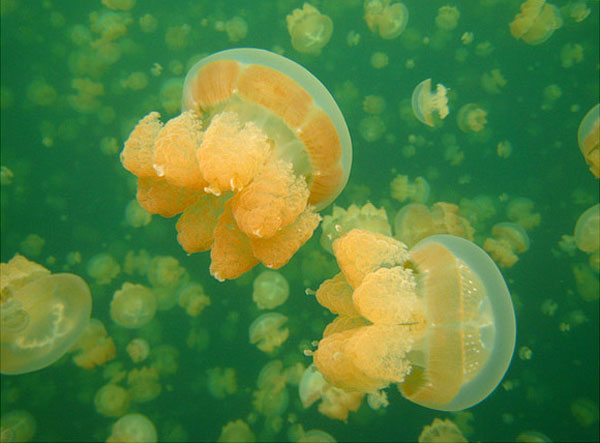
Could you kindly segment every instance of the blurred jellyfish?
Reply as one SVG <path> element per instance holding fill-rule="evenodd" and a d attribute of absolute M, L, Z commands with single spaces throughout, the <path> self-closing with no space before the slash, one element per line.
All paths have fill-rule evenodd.
<path fill-rule="evenodd" d="M 285 411 L 289 403 L 289 394 L 286 388 L 287 377 L 283 370 L 283 366 L 281 360 L 274 360 L 267 363 L 260 371 L 257 380 L 257 384 L 258 390 L 253 392 L 253 404 L 256 411 L 268 417 L 273 416 L 281 416 Z"/>
<path fill-rule="evenodd" d="M 120 266 L 112 256 L 106 253 L 102 253 L 94 256 L 89 260 L 86 268 L 88 275 L 94 279 L 100 285 L 107 285 L 118 276 L 121 270 Z"/>
<path fill-rule="evenodd" d="M 65 354 L 83 333 L 90 320 L 92 302 L 89 286 L 79 277 L 72 274 L 60 274 L 48 275 L 44 268 L 19 256 L 15 256 L 12 260 L 2 266 L 2 294 L 0 308 L 0 329 L 2 336 L 0 351 L 0 372 L 4 374 L 21 374 L 44 368 L 52 364 Z"/>
<path fill-rule="evenodd" d="M 578 144 L 581 152 L 592 173 L 593 173 L 596 178 L 600 178 L 600 104 L 596 104 L 584 117 L 581 122 L 578 129 Z"/>
<path fill-rule="evenodd" d="M 0 441 L 8 443 L 13 442 L 27 442 L 31 441 L 36 431 L 37 424 L 33 416 L 28 412 L 24 410 L 15 410 L 1 414 L 0 419 Z"/>
<path fill-rule="evenodd" d="M 116 291 L 113 296 L 110 306 L 110 315 L 114 322 L 123 327 L 131 329 L 136 329 L 146 325 L 153 319 L 156 311 L 156 296 L 150 289 L 142 285 L 125 282 L 120 290 Z"/>
<path fill-rule="evenodd" d="M 257 276 L 253 283 L 253 292 L 252 296 L 253 300 L 257 305 L 259 309 L 273 309 L 285 303 L 289 295 L 289 285 L 285 277 L 277 271 L 264 271 Z"/>
<path fill-rule="evenodd" d="M 442 420 L 438 418 L 435 418 L 431 425 L 425 426 L 418 438 L 418 443 L 446 442 L 465 443 L 468 441 L 457 426 L 449 419 Z"/>
<path fill-rule="evenodd" d="M 430 191 L 430 187 L 427 181 L 422 177 L 416 177 L 414 181 L 411 183 L 407 175 L 397 175 L 390 184 L 390 194 L 392 198 L 401 202 L 407 201 L 419 203 L 425 203 L 429 197 Z"/>
<path fill-rule="evenodd" d="M 408 22 L 409 14 L 405 5 L 401 2 L 390 4 L 390 0 L 367 0 L 364 2 L 365 20 L 370 30 L 379 34 L 382 39 L 393 39 L 398 37 L 405 29 Z"/>
<path fill-rule="evenodd" d="M 353 204 L 346 209 L 337 206 L 333 206 L 332 215 L 326 215 L 321 225 L 322 231 L 320 242 L 322 247 L 328 252 L 333 254 L 332 244 L 334 240 L 340 237 L 345 233 L 355 228 L 361 229 L 376 233 L 380 233 L 386 235 L 391 235 L 391 227 L 385 209 L 383 208 L 378 209 L 370 203 L 366 203 L 363 207 L 359 207 Z"/>
<path fill-rule="evenodd" d="M 215 367 L 207 370 L 207 387 L 210 394 L 215 398 L 222 399 L 229 395 L 234 394 L 238 390 L 235 370 L 232 368 L 225 368 Z"/>
<path fill-rule="evenodd" d="M 389 56 L 385 53 L 378 51 L 379 52 L 375 52 L 371 55 L 370 62 L 371 66 L 375 69 L 381 69 L 389 65 Z"/>
<path fill-rule="evenodd" d="M 598 405 L 592 401 L 586 398 L 579 398 L 572 402 L 570 407 L 572 415 L 580 426 L 584 427 L 588 427 L 598 422 L 599 418 L 599 412 Z"/>
<path fill-rule="evenodd" d="M 135 338 L 128 343 L 126 350 L 131 359 L 135 363 L 139 363 L 145 360 L 148 356 L 150 352 L 150 346 L 146 339 L 140 338 Z"/>
<path fill-rule="evenodd" d="M 128 388 L 132 401 L 138 403 L 144 403 L 152 401 L 159 396 L 162 390 L 162 386 L 159 382 L 159 374 L 158 369 L 145 367 L 139 368 L 135 368 L 128 373 L 127 380 Z"/>
<path fill-rule="evenodd" d="M 447 31 L 453 30 L 457 27 L 459 18 L 460 18 L 460 13 L 456 7 L 447 5 L 439 8 L 438 13 L 435 19 L 435 24 L 440 30 Z"/>
<path fill-rule="evenodd" d="M 152 421 L 150 420 L 144 415 L 137 413 L 131 413 L 122 417 L 113 424 L 111 435 L 107 438 L 107 443 L 129 442 L 132 443 L 155 443 L 158 439 L 156 429 Z"/>
<path fill-rule="evenodd" d="M 221 433 L 217 441 L 221 443 L 246 442 L 250 443 L 255 441 L 255 437 L 254 434 L 250 428 L 247 423 L 240 419 L 228 422 L 222 429 Z"/>
<path fill-rule="evenodd" d="M 436 92 L 432 94 L 431 85 L 431 79 L 426 79 L 417 85 L 412 93 L 411 102 L 413 114 L 419 121 L 431 127 L 435 127 L 434 112 L 436 112 L 440 119 L 444 119 L 449 113 L 448 107 L 447 89 L 443 85 L 438 83 L 436 87 Z"/>
<path fill-rule="evenodd" d="M 380 96 L 371 95 L 364 97 L 363 104 L 363 111 L 369 114 L 376 115 L 382 114 L 385 110 L 386 106 L 384 98 Z"/>
<path fill-rule="evenodd" d="M 96 411 L 101 414 L 108 417 L 120 417 L 126 413 L 130 404 L 130 395 L 128 391 L 122 387 L 115 384 L 109 383 L 109 384 L 102 386 L 96 393 L 94 400 Z"/>
<path fill-rule="evenodd" d="M 292 40 L 292 45 L 296 51 L 303 53 L 318 55 L 322 49 L 330 40 L 333 30 L 333 23 L 329 17 L 320 13 L 315 7 L 305 2 L 302 9 L 296 9 L 286 17 L 287 28 Z"/>
<path fill-rule="evenodd" d="M 469 103 L 460 108 L 457 114 L 457 122 L 460 129 L 464 132 L 478 132 L 482 131 L 487 123 L 487 112 L 476 103 Z"/>
<path fill-rule="evenodd" d="M 555 6 L 546 2 L 545 0 L 526 0 L 521 6 L 521 12 L 516 15 L 514 19 L 509 25 L 512 36 L 516 39 L 521 39 L 526 43 L 532 45 L 538 45 L 548 40 L 555 30 L 563 26 L 563 20 L 559 9 Z"/>
<path fill-rule="evenodd" d="M 507 84 L 507 81 L 499 69 L 493 69 L 489 72 L 485 72 L 482 74 L 481 81 L 482 88 L 487 92 L 491 94 L 498 94 L 502 92 L 502 88 Z"/>
<path fill-rule="evenodd" d="M 43 238 L 36 234 L 29 234 L 20 244 L 19 250 L 26 256 L 31 257 L 38 257 L 41 253 L 44 246 L 46 242 Z"/>
<path fill-rule="evenodd" d="M 382 118 L 377 115 L 373 115 L 363 118 L 359 123 L 359 132 L 361 136 L 365 141 L 370 142 L 375 142 L 381 139 L 385 133 L 386 129 L 386 126 Z"/>
<path fill-rule="evenodd" d="M 196 317 L 200 315 L 207 306 L 210 306 L 211 302 L 210 298 L 205 293 L 201 284 L 193 282 L 190 282 L 183 286 L 178 292 L 177 300 L 179 305 L 186 311 L 186 314 L 192 317 Z"/>
<path fill-rule="evenodd" d="M 261 351 L 268 353 L 272 352 L 287 340 L 289 333 L 289 328 L 282 326 L 289 320 L 284 314 L 270 312 L 260 316 L 253 321 L 249 328 L 249 340 L 251 344 L 255 344 Z"/>
<path fill-rule="evenodd" d="M 595 275 L 590 266 L 585 263 L 574 263 L 571 267 L 574 276 L 577 292 L 578 294 L 583 300 L 591 302 L 596 301 L 600 298 L 600 283 L 598 275 Z"/>
<path fill-rule="evenodd" d="M 180 265 L 178 260 L 171 256 L 156 256 L 151 260 L 148 272 L 148 277 L 153 287 L 158 288 L 176 288 L 184 279 L 187 271 Z"/>
<path fill-rule="evenodd" d="M 550 443 L 553 441 L 549 437 L 542 433 L 537 431 L 533 431 L 529 430 L 531 431 L 526 431 L 522 432 L 515 438 L 515 442 L 520 443 Z"/>
<path fill-rule="evenodd" d="M 539 212 L 534 212 L 535 204 L 530 198 L 519 197 L 511 200 L 508 204 L 506 209 L 506 213 L 509 220 L 521 226 L 526 230 L 530 230 L 538 226 L 541 221 L 541 216 Z"/>
<path fill-rule="evenodd" d="M 592 253 L 596 251 L 600 248 L 600 204 L 596 204 L 582 213 L 578 219 L 575 227 L 574 236 L 577 248 L 582 251 L 588 253 Z"/>
<path fill-rule="evenodd" d="M 484 243 L 483 247 L 501 267 L 512 267 L 519 259 L 517 255 L 526 252 L 530 246 L 529 237 L 523 227 L 515 223 L 508 223 L 504 222 L 493 225 L 492 232 L 493 238 L 487 238 Z"/>
<path fill-rule="evenodd" d="M 132 9 L 136 4 L 136 0 L 102 0 L 102 4 L 108 8 L 112 10 L 117 10 L 128 11 Z"/>
<path fill-rule="evenodd" d="M 350 171 L 351 145 L 346 125 L 337 105 L 324 86 L 302 67 L 276 54 L 261 50 L 245 48 L 216 53 L 197 62 L 187 73 L 182 103 L 183 113 L 163 125 L 155 111 L 140 121 L 125 144 L 121 157 L 123 166 L 138 177 L 138 201 L 148 212 L 170 217 L 183 213 L 177 223 L 178 239 L 188 253 L 211 249 L 211 274 L 219 280 L 236 278 L 260 262 L 275 269 L 284 265 L 311 236 L 320 219 L 316 212 L 331 203 L 345 186 Z"/>
<path fill-rule="evenodd" d="M 130 200 L 126 207 L 125 212 L 125 219 L 128 225 L 137 228 L 142 227 L 148 225 L 151 221 L 151 214 L 141 207 L 135 198 L 134 200 Z"/>
<path fill-rule="evenodd" d="M 451 235 L 435 235 L 422 240 L 409 251 L 405 245 L 392 238 L 355 229 L 334 242 L 333 249 L 347 286 L 331 286 L 346 294 L 343 299 L 351 301 L 354 312 L 346 308 L 325 330 L 316 350 L 312 354 L 315 365 L 328 382 L 341 389 L 370 393 L 386 388 L 390 383 L 398 383 L 403 396 L 420 405 L 434 409 L 452 411 L 465 409 L 482 401 L 497 387 L 509 366 L 515 343 L 515 318 L 511 298 L 501 273 L 488 255 L 472 242 Z M 461 337 L 468 333 L 472 338 L 466 347 Z M 462 366 L 464 361 L 474 361 L 473 365 Z"/>
<path fill-rule="evenodd" d="M 85 369 L 91 369 L 97 366 L 103 365 L 107 362 L 115 358 L 116 350 L 113 339 L 107 335 L 106 329 L 100 320 L 92 318 L 81 336 L 71 349 L 75 354 L 72 359 L 76 365 Z"/>
<path fill-rule="evenodd" d="M 574 44 L 566 43 L 561 49 L 560 54 L 561 66 L 564 68 L 570 68 L 576 64 L 580 63 L 584 60 L 583 51 L 583 46 L 579 44 Z"/>

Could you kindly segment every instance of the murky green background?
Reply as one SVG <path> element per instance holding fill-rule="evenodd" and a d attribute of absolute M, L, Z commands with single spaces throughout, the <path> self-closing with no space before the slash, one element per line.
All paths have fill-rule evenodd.
<path fill-rule="evenodd" d="M 331 316 L 305 292 L 336 272 L 334 258 L 318 253 L 320 229 L 282 271 L 290 283 L 292 296 L 277 311 L 289 316 L 290 339 L 271 357 L 248 343 L 248 325 L 260 314 L 251 299 L 252 279 L 263 269 L 259 267 L 236 281 L 218 283 L 208 274 L 209 254 L 186 255 L 176 241 L 175 220 L 154 216 L 150 225 L 136 230 L 125 223 L 125 206 L 135 195 L 135 180 L 120 164 L 118 153 L 137 120 L 153 109 L 166 118 L 173 116 L 161 103 L 160 90 L 169 79 L 182 79 L 195 57 L 239 45 L 277 50 L 309 69 L 335 95 L 345 116 L 355 146 L 350 182 L 335 204 L 345 207 L 368 202 L 385 207 L 391 220 L 402 204 L 390 198 L 389 183 L 397 173 L 426 177 L 432 188 L 430 203 L 486 195 L 495 202 L 499 213 L 475 237 L 480 241 L 488 235 L 492 223 L 505 220 L 506 201 L 520 196 L 534 200 L 542 224 L 530 231 L 531 246 L 514 267 L 503 271 L 515 303 L 518 323 L 517 352 L 523 345 L 533 350 L 530 361 L 515 357 L 506 377 L 513 389 L 498 388 L 486 401 L 471 409 L 472 418 L 429 410 L 404 400 L 395 388 L 389 388 L 389 408 L 373 412 L 365 403 L 344 423 L 321 416 L 315 406 L 303 411 L 295 386 L 288 386 L 290 400 L 279 434 L 263 434 L 264 417 L 258 416 L 249 424 L 258 439 L 286 440 L 290 422 L 300 423 L 306 429 L 322 429 L 341 441 L 412 441 L 436 417 L 457 421 L 470 441 L 513 441 L 521 431 L 536 430 L 556 441 L 598 441 L 598 420 L 585 427 L 572 413 L 571 404 L 584 397 L 598 407 L 598 300 L 588 302 L 579 297 L 570 266 L 588 261 L 585 253 L 566 254 L 557 247 L 562 234 L 571 234 L 579 214 L 599 200 L 598 181 L 588 171 L 577 146 L 577 128 L 583 116 L 598 100 L 598 1 L 586 2 L 592 13 L 579 24 L 569 20 L 543 45 L 530 46 L 510 36 L 508 24 L 519 10 L 520 0 L 405 1 L 410 13 L 408 28 L 398 39 L 384 40 L 367 30 L 361 1 L 325 0 L 312 3 L 335 22 L 332 39 L 319 56 L 300 55 L 292 48 L 284 17 L 303 2 L 282 0 L 232 1 L 139 1 L 125 16 L 126 33 L 113 41 L 113 60 L 102 59 L 89 42 L 100 38 L 90 27 L 92 12 L 107 13 L 100 1 L 1 1 L 1 163 L 15 175 L 1 190 L 1 258 L 4 263 L 19 251 L 27 255 L 23 240 L 32 233 L 46 240 L 40 255 L 28 257 L 55 272 L 67 270 L 83 277 L 90 285 L 94 299 L 93 316 L 103 321 L 117 346 L 117 358 L 127 370 L 133 367 L 124 346 L 137 335 L 151 337 L 151 344 L 171 344 L 179 350 L 178 371 L 161 379 L 162 393 L 155 401 L 131 406 L 154 421 L 161 441 L 215 440 L 226 423 L 253 414 L 252 395 L 259 370 L 271 359 L 281 359 L 285 366 L 311 362 L 301 351 L 318 338 Z M 114 420 L 97 414 L 92 397 L 104 381 L 101 368 L 86 372 L 74 365 L 69 354 L 50 368 L 26 375 L 1 377 L 1 414 L 20 408 L 31 412 L 37 423 L 35 441 L 104 441 Z M 117 327 L 111 320 L 107 310 L 113 293 L 126 281 L 148 284 L 145 278 L 122 274 L 109 285 L 99 286 L 86 273 L 86 263 L 95 255 L 106 251 L 122 264 L 126 251 L 143 249 L 151 254 L 175 256 L 193 280 L 201 283 L 213 303 L 195 320 L 179 308 L 158 312 L 152 327 L 138 332 Z M 450 88 L 450 114 L 440 128 L 430 129 L 402 111 L 415 86 L 427 77 Z M 375 142 L 366 142 L 358 131 L 360 121 L 366 117 L 361 101 L 369 94 L 385 98 L 385 133 Z M 237 373 L 238 392 L 221 400 L 213 398 L 206 389 L 206 369 L 231 366 Z M 481 134 L 463 134 L 455 124 L 458 108 L 474 101 L 488 111 L 488 124 Z M 458 27 L 440 39 L 433 22 L 440 5 L 456 5 L 461 13 Z M 85 77 L 102 84 L 105 91 L 86 106 L 79 106 L 71 80 Z M 216 23 L 239 15 L 248 23 L 247 37 L 231 43 L 226 33 L 215 30 Z M 498 95 L 482 90 L 481 75 L 498 68 L 507 82 Z M 568 43 L 583 47 L 583 60 L 568 68 L 561 66 L 561 49 Z M 202 350 L 187 347 L 186 338 L 193 328 L 209 335 L 209 344 Z M 145 72 L 149 82 L 143 90 L 129 90 L 122 83 L 132 72 Z M 448 135 L 453 135 L 464 159 L 456 165 L 446 156 Z M 165 35 L 184 24 L 190 28 L 174 47 L 167 45 Z M 370 56 L 378 50 L 389 55 L 389 66 L 376 70 L 370 64 Z M 544 106 L 543 90 L 557 84 L 563 94 L 550 106 Z M 425 140 L 411 158 L 402 154 L 412 134 Z M 156 31 L 145 33 L 140 28 L 139 19 L 148 13 L 157 19 Z M 512 142 L 513 152 L 507 160 L 496 155 L 496 145 L 504 139 Z M 558 305 L 553 316 L 542 314 L 541 306 L 548 298 Z M 82 263 L 69 266 L 65 258 L 73 250 L 81 253 Z M 351 30 L 361 35 L 359 44 L 350 48 L 345 40 Z M 86 28 L 90 38 L 78 44 L 71 36 Z M 326 265 L 310 270 L 315 254 L 326 258 Z M 460 38 L 465 31 L 474 33 L 474 42 L 464 46 Z M 149 72 L 156 62 L 164 68 L 158 77 Z M 577 325 L 573 312 L 585 321 Z"/>

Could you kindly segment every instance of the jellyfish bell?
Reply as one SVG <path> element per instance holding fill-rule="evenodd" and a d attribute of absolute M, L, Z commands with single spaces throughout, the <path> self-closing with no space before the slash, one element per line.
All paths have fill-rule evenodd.
<path fill-rule="evenodd" d="M 5 374 L 20 374 L 30 372 L 50 366 L 66 353 L 82 334 L 90 320 L 92 300 L 88 285 L 78 276 L 71 274 L 55 274 L 41 277 L 21 287 L 0 306 L 0 328 L 1 332 L 0 373 Z"/>
<path fill-rule="evenodd" d="M 499 384 L 510 364 L 515 346 L 516 326 L 513 304 L 507 286 L 498 268 L 490 257 L 480 248 L 470 241 L 450 235 L 434 235 L 423 240 L 410 250 L 411 261 L 415 264 L 417 280 L 421 282 L 431 326 L 428 332 L 428 349 L 421 355 L 424 366 L 413 365 L 413 370 L 400 386 L 402 394 L 411 401 L 433 409 L 449 411 L 459 411 L 473 406 L 487 398 Z M 441 254 L 444 249 L 447 253 Z"/>
<path fill-rule="evenodd" d="M 582 120 L 578 129 L 578 144 L 582 154 L 590 169 L 596 178 L 600 178 L 600 104 L 597 104 L 589 110 Z"/>
<path fill-rule="evenodd" d="M 578 249 L 584 252 L 593 253 L 600 248 L 600 204 L 597 204 L 584 211 L 578 219 L 575 227 L 575 231 L 574 235 L 576 244 Z"/>
<path fill-rule="evenodd" d="M 333 21 L 326 15 L 322 14 L 313 6 L 305 2 L 302 9 L 296 9 L 286 17 L 287 27 L 289 33 L 291 37 L 292 45 L 297 52 L 316 55 L 320 54 L 322 49 L 330 40 L 333 30 Z"/>
<path fill-rule="evenodd" d="M 449 113 L 448 107 L 447 88 L 441 84 L 437 84 L 435 93 L 432 92 L 431 85 L 431 79 L 429 78 L 418 84 L 413 91 L 411 99 L 412 110 L 415 117 L 421 122 L 431 127 L 435 127 L 434 113 L 437 113 L 440 119 L 444 119 Z"/>
<path fill-rule="evenodd" d="M 509 25 L 512 36 L 516 39 L 521 39 L 526 43 L 530 45 L 539 45 L 549 39 L 556 29 L 559 29 L 563 24 L 563 19 L 559 9 L 554 5 L 548 3 L 544 0 L 526 0 L 521 6 L 521 12 L 516 15 L 514 19 Z"/>
<path fill-rule="evenodd" d="M 259 49 L 242 48 L 223 51 L 200 60 L 191 68 L 185 79 L 181 114 L 162 126 L 156 113 L 151 113 L 141 121 L 126 141 L 121 160 L 126 169 L 138 176 L 138 202 L 148 212 L 170 217 L 184 212 L 177 223 L 178 238 L 188 253 L 211 249 L 211 273 L 219 280 L 236 278 L 260 262 L 271 268 L 282 267 L 310 237 L 321 219 L 317 212 L 331 203 L 343 189 L 349 177 L 352 153 L 350 136 L 342 114 L 332 96 L 316 78 L 300 65 L 279 55 Z"/>

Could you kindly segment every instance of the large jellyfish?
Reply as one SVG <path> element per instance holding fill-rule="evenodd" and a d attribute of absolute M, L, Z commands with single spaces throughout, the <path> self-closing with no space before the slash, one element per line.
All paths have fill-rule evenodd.
<path fill-rule="evenodd" d="M 484 400 L 497 386 L 508 368 L 513 353 L 516 333 L 514 311 L 510 295 L 500 272 L 490 257 L 471 241 L 448 235 L 435 235 L 422 240 L 409 251 L 404 244 L 390 237 L 355 229 L 333 243 L 333 248 L 341 273 L 321 285 L 316 295 L 318 301 L 338 316 L 326 329 L 313 356 L 316 367 L 331 384 L 346 390 L 373 393 L 396 382 L 406 398 L 420 405 L 434 409 L 452 411 L 468 408 Z"/>
<path fill-rule="evenodd" d="M 321 219 L 316 212 L 330 204 L 344 188 L 350 171 L 352 152 L 350 136 L 341 111 L 325 87 L 303 67 L 281 56 L 262 50 L 245 48 L 222 51 L 200 60 L 188 72 L 184 86 L 182 114 L 162 125 L 157 112 L 150 113 L 139 122 L 126 142 L 121 157 L 123 166 L 138 177 L 137 200 L 148 212 L 170 217 L 182 213 L 177 223 L 178 241 L 188 253 L 211 250 L 211 274 L 220 280 L 236 278 L 260 262 L 271 268 L 282 267 L 310 237 Z"/>
<path fill-rule="evenodd" d="M 17 255 L 9 263 L 1 265 L 2 283 L 0 310 L 0 327 L 1 335 L 0 358 L 0 372 L 4 374 L 19 374 L 31 372 L 51 365 L 64 355 L 84 331 L 89 322 L 91 314 L 92 300 L 88 285 L 79 277 L 73 274 L 50 274 L 48 270 Z"/>
<path fill-rule="evenodd" d="M 590 170 L 596 178 L 600 178 L 600 104 L 597 104 L 589 110 L 582 120 L 578 129 L 578 143 L 581 151 Z"/>
<path fill-rule="evenodd" d="M 548 40 L 555 30 L 563 26 L 563 19 L 559 9 L 554 5 L 545 2 L 547 0 L 527 0 L 520 6 L 521 12 L 516 15 L 514 19 L 509 25 L 512 36 L 516 39 L 521 39 L 526 43 L 530 45 L 538 45 Z"/>

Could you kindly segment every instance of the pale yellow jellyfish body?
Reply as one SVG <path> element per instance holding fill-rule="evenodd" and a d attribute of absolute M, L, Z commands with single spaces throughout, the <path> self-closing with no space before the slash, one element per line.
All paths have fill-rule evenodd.
<path fill-rule="evenodd" d="M 431 79 L 426 79 L 417 85 L 412 93 L 411 102 L 412 110 L 415 117 L 421 122 L 431 127 L 435 126 L 434 111 L 438 115 L 440 119 L 444 119 L 449 113 L 448 106 L 447 89 L 441 84 L 437 84 L 435 93 L 432 93 L 431 84 Z"/>
<path fill-rule="evenodd" d="M 111 317 L 117 324 L 126 328 L 133 329 L 139 328 L 149 323 L 154 317 L 156 310 L 156 296 L 150 289 L 142 285 L 134 284 L 127 282 L 123 284 L 122 288 L 114 293 L 110 306 L 110 311 Z"/>
<path fill-rule="evenodd" d="M 405 29 L 407 25 L 409 17 L 408 10 L 404 4 L 399 2 L 390 4 L 390 0 L 366 0 L 364 4 L 365 14 L 365 20 L 370 30 L 379 34 L 381 38 L 388 40 L 398 37 Z"/>
<path fill-rule="evenodd" d="M 0 372 L 4 374 L 20 374 L 30 372 L 47 367 L 63 356 L 82 334 L 90 320 L 92 301 L 89 287 L 79 276 L 68 274 L 42 275 L 19 287 L 18 283 L 28 278 L 21 279 L 22 267 L 13 268 L 10 263 L 2 268 L 3 285 L 0 312 L 1 345 L 0 350 Z M 18 277 L 5 286 L 5 282 L 11 279 L 10 274 L 14 271 Z"/>
<path fill-rule="evenodd" d="M 482 108 L 479 104 L 473 103 L 469 103 L 460 108 L 457 114 L 457 123 L 460 129 L 464 132 L 478 132 L 482 131 L 487 123 L 487 111 Z"/>
<path fill-rule="evenodd" d="M 588 253 L 592 253 L 596 251 L 600 248 L 600 204 L 597 204 L 584 211 L 578 219 L 575 227 L 575 231 L 574 235 L 577 248 L 582 251 Z"/>
<path fill-rule="evenodd" d="M 596 104 L 583 118 L 578 129 L 578 143 L 582 154 L 591 171 L 596 178 L 600 178 L 600 104 Z"/>
<path fill-rule="evenodd" d="M 501 274 L 491 258 L 472 242 L 450 235 L 434 235 L 420 242 L 409 251 L 393 239 L 361 231 L 354 230 L 334 242 L 334 251 L 343 274 L 353 288 L 352 301 L 355 308 L 368 322 L 324 336 L 313 355 L 315 365 L 327 381 L 343 389 L 371 393 L 397 382 L 402 394 L 411 401 L 433 409 L 452 411 L 471 407 L 486 398 L 498 385 L 509 365 L 513 353 L 516 333 L 514 312 L 510 295 Z"/>
<path fill-rule="evenodd" d="M 532 45 L 538 45 L 548 40 L 555 30 L 560 28 L 563 24 L 562 16 L 559 9 L 554 5 L 545 2 L 547 0 L 527 0 L 520 6 L 521 12 L 516 15 L 514 19 L 509 25 L 512 36 L 516 39 L 521 39 L 526 43 Z"/>
<path fill-rule="evenodd" d="M 35 434 L 37 425 L 35 419 L 28 411 L 22 410 L 14 410 L 9 412 L 3 413 L 0 419 L 0 438 L 2 442 L 30 442 Z"/>
<path fill-rule="evenodd" d="M 94 256 L 90 259 L 87 265 L 87 272 L 90 277 L 94 278 L 97 283 L 101 285 L 108 285 L 112 280 L 118 276 L 121 270 L 120 266 L 110 254 L 102 253 Z"/>
<path fill-rule="evenodd" d="M 431 425 L 425 426 L 418 438 L 418 443 L 449 442 L 462 443 L 462 442 L 466 443 L 467 440 L 455 423 L 448 419 L 443 420 L 435 418 Z"/>
<path fill-rule="evenodd" d="M 240 419 L 228 422 L 222 429 L 221 433 L 217 441 L 222 443 L 237 442 L 254 442 L 255 438 L 254 434 L 250 428 L 247 423 Z"/>
<path fill-rule="evenodd" d="M 429 197 L 430 191 L 430 187 L 427 181 L 422 177 L 416 177 L 414 181 L 410 181 L 408 175 L 399 175 L 394 178 L 390 184 L 390 193 L 391 197 L 401 202 L 408 200 L 412 202 L 425 203 Z"/>
<path fill-rule="evenodd" d="M 257 305 L 259 309 L 273 309 L 285 303 L 289 295 L 289 285 L 285 277 L 277 271 L 265 271 L 257 276 L 253 283 L 253 300 Z"/>
<path fill-rule="evenodd" d="M 126 413 L 130 404 L 130 394 L 126 389 L 110 382 L 109 384 L 102 386 L 96 393 L 94 400 L 96 411 L 101 414 L 108 417 L 120 417 Z"/>
<path fill-rule="evenodd" d="M 211 249 L 211 273 L 220 280 L 236 278 L 260 262 L 271 268 L 282 267 L 312 234 L 321 218 L 316 212 L 330 204 L 344 188 L 349 175 L 352 155 L 350 136 L 341 112 L 326 88 L 303 67 L 279 55 L 262 50 L 245 48 L 223 51 L 202 59 L 191 68 L 185 80 L 182 105 L 183 113 L 163 126 L 157 113 L 151 113 L 140 121 L 126 142 L 121 157 L 123 166 L 138 177 L 138 202 L 146 211 L 169 217 L 183 213 L 177 223 L 178 240 L 188 253 Z"/>
<path fill-rule="evenodd" d="M 145 415 L 137 413 L 131 413 L 122 417 L 113 424 L 111 435 L 107 438 L 107 443 L 127 442 L 134 443 L 152 443 L 157 442 L 158 438 L 156 429 L 154 423 L 148 418 Z"/>
<path fill-rule="evenodd" d="M 106 329 L 100 320 L 92 318 L 80 337 L 70 350 L 76 353 L 72 358 L 76 365 L 86 369 L 91 369 L 97 366 L 100 366 L 115 358 L 116 352 L 116 348 L 113 339 L 107 335 Z"/>
<path fill-rule="evenodd" d="M 308 3 L 304 3 L 302 9 L 296 9 L 290 14 L 286 18 L 288 33 L 290 34 L 292 45 L 295 50 L 302 53 L 319 55 L 322 49 L 330 40 L 333 30 L 333 23 L 327 15 L 322 14 L 313 6 Z"/>
<path fill-rule="evenodd" d="M 251 344 L 255 344 L 261 351 L 268 353 L 272 352 L 288 339 L 289 333 L 289 329 L 284 326 L 288 319 L 285 315 L 272 312 L 263 314 L 253 321 L 249 328 L 249 340 Z"/>
<path fill-rule="evenodd" d="M 512 267 L 519 259 L 517 255 L 525 252 L 529 249 L 530 243 L 529 236 L 523 227 L 515 223 L 502 222 L 497 224 L 492 227 L 492 238 L 485 239 L 483 247 L 490 255 L 496 263 L 503 267 Z"/>

